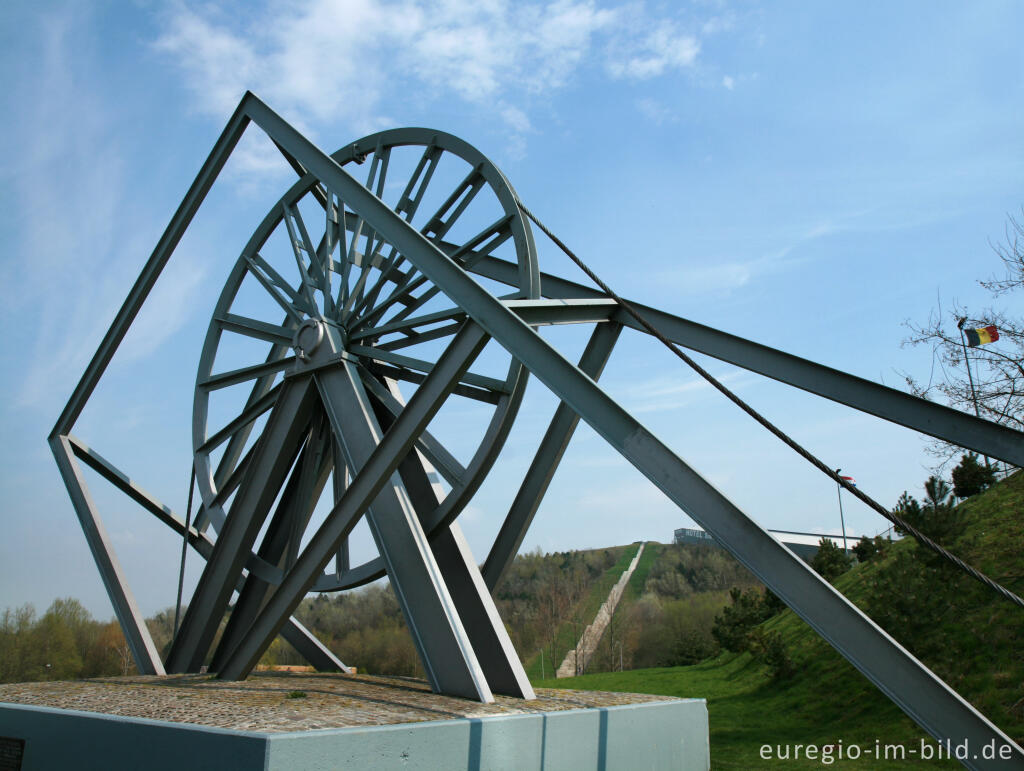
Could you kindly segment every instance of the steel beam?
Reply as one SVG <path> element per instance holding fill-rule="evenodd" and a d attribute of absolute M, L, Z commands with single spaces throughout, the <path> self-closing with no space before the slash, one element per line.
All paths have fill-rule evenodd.
<path fill-rule="evenodd" d="M 903 392 L 641 304 L 629 301 L 645 319 L 672 341 L 682 346 L 931 436 L 1024 468 L 1024 433 Z M 582 298 L 607 299 L 601 291 L 542 272 L 541 290 L 544 297 L 567 299 Z M 515 264 L 485 255 L 468 269 L 473 273 L 513 286 L 518 272 Z M 626 326 L 644 331 L 630 315 L 620 310 L 611 317 Z M 538 314 L 542 311 L 528 307 L 524 314 Z"/>
<path fill-rule="evenodd" d="M 579 415 L 565 404 L 560 403 L 491 548 L 481 572 L 488 589 L 492 591 L 513 560 L 536 513 L 579 421 Z M 579 362 L 579 370 L 595 380 L 599 379 L 622 329 L 618 323 L 597 324 Z"/>
<path fill-rule="evenodd" d="M 486 337 L 475 324 L 468 322 L 446 349 L 427 378 L 411 397 L 407 406 L 355 475 L 339 501 L 310 541 L 250 629 L 242 643 L 221 669 L 220 676 L 226 679 L 239 679 L 247 674 L 333 557 L 339 544 L 346 538 L 354 525 L 388 483 L 401 461 L 414 445 L 417 438 L 440 408 L 456 383 L 486 343 Z M 448 690 L 448 678 L 437 685 L 448 693 L 467 693 L 477 689 L 473 687 L 464 688 L 463 677 Z"/>
<path fill-rule="evenodd" d="M 290 617 L 280 631 L 280 636 L 296 649 L 298 653 L 318 671 L 325 672 L 351 672 L 351 670 L 302 624 L 295 617 Z"/>
<path fill-rule="evenodd" d="M 172 218 L 108 330 L 50 434 L 51 438 L 70 433 L 82 410 L 164 267 L 244 131 L 249 121 L 244 98 L 234 112 Z"/>
<path fill-rule="evenodd" d="M 460 528 L 453 522 L 430 538 L 430 547 L 472 646 L 492 692 L 527 699 L 536 697 L 506 629 Z M 427 467 L 418 452 L 409 452 L 398 468 L 398 473 L 420 521 L 436 509 L 440 501 L 437 487 L 431 483 Z M 389 409 L 375 401 L 375 413 L 385 431 L 394 419 Z"/>
<path fill-rule="evenodd" d="M 470 641 L 407 492 L 396 474 L 376 497 L 367 512 L 367 521 L 431 685 L 436 691 L 489 702 L 493 698 Z M 316 377 L 325 406 L 350 468 L 362 470 L 384 435 L 374 415 L 372 405 L 363 387 L 357 368 L 352 362 L 344 360 L 337 368 L 318 371 Z"/>
<path fill-rule="evenodd" d="M 269 564 L 283 570 L 289 565 L 289 553 L 297 553 L 299 542 L 330 473 L 332 457 L 330 450 L 331 437 L 328 428 L 322 419 L 314 421 L 307 439 L 278 503 L 256 555 Z M 238 643 L 272 592 L 274 586 L 250 571 L 242 589 L 239 593 L 209 667 L 211 671 L 217 671 L 229 653 Z"/>
<path fill-rule="evenodd" d="M 266 426 L 258 442 L 254 457 L 231 506 L 231 510 L 219 534 L 167 659 L 167 669 L 172 672 L 195 672 L 202 666 L 258 533 L 299 451 L 301 434 L 307 430 L 315 401 L 316 390 L 309 377 L 289 379 L 268 418 Z"/>
<path fill-rule="evenodd" d="M 74 456 L 72 444 L 67 436 L 59 435 L 50 438 L 50 445 L 96 564 L 140 674 L 163 675 L 165 671 L 144 619 L 138 608 L 113 548 Z"/>
<path fill-rule="evenodd" d="M 434 245 L 255 97 L 249 96 L 247 110 L 254 122 L 291 152 L 308 170 L 338 193 L 426 276 L 615 448 L 704 528 L 930 734 L 940 739 L 967 740 L 975 747 L 993 742 L 1011 746 L 1019 762 L 1024 760 L 1023 750 L 772 536 L 732 504 L 527 325 Z M 984 760 L 972 763 L 980 769 L 992 765 Z"/>

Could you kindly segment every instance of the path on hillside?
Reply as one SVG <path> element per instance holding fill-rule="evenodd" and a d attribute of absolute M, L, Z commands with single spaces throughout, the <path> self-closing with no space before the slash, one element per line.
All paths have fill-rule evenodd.
<path fill-rule="evenodd" d="M 584 672 L 614 613 L 623 592 L 637 566 L 644 549 L 644 544 L 641 544 L 635 556 L 616 584 L 612 588 L 607 598 L 598 611 L 593 622 L 586 629 L 574 649 L 570 650 L 556 672 L 556 678 L 572 677 Z"/>

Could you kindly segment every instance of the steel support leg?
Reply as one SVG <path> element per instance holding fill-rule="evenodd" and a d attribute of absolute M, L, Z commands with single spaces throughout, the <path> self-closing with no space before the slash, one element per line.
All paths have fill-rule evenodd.
<path fill-rule="evenodd" d="M 579 421 L 579 416 L 564 403 L 560 403 L 497 536 L 481 571 L 487 587 L 492 592 L 513 560 L 536 513 Z M 597 324 L 579 363 L 580 371 L 597 381 L 604 368 L 622 329 L 621 325 L 610 322 Z"/>
<path fill-rule="evenodd" d="M 378 495 L 367 513 L 367 520 L 432 687 L 441 692 L 489 701 L 493 698 L 472 646 L 408 495 L 396 474 Z M 361 470 L 383 436 L 354 364 L 345 361 L 340 367 L 318 373 L 317 379 L 326 408 L 350 467 Z"/>
<path fill-rule="evenodd" d="M 496 693 L 528 699 L 535 699 L 535 694 L 461 530 L 455 522 L 430 539 L 431 549 L 491 690 Z M 397 469 L 421 523 L 438 506 L 440 499 L 418 452 L 411 451 Z M 375 412 L 385 430 L 395 418 L 383 404 L 375 403 Z"/>
<path fill-rule="evenodd" d="M 232 504 L 230 513 L 219 534 L 167 659 L 167 669 L 172 672 L 195 672 L 202 666 L 259 531 L 298 453 L 302 434 L 307 431 L 317 393 L 309 377 L 288 380 L 267 421 L 266 428 L 257 445 L 256 453 Z"/>
<path fill-rule="evenodd" d="M 325 419 L 314 420 L 310 434 L 289 479 L 258 551 L 258 556 L 270 564 L 282 569 L 286 568 L 289 552 L 294 548 L 297 553 L 300 539 L 329 476 L 331 459 L 330 446 L 331 436 Z M 272 585 L 250 572 L 232 610 L 210 665 L 212 672 L 217 670 L 245 633 L 273 590 Z"/>
<path fill-rule="evenodd" d="M 110 541 L 77 463 L 68 436 L 58 435 L 50 439 L 51 447 L 107 592 L 124 633 L 140 674 L 163 675 L 165 671 L 144 619 L 137 606 Z"/>

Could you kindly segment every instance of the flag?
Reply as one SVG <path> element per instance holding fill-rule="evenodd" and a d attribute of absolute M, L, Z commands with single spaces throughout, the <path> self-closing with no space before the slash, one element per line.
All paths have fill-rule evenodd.
<path fill-rule="evenodd" d="M 840 479 L 848 483 L 852 486 L 856 486 L 855 479 L 851 476 L 840 475 Z"/>
<path fill-rule="evenodd" d="M 990 325 L 982 328 L 968 329 L 964 330 L 967 340 L 968 346 L 973 347 L 990 343 L 999 339 L 999 333 L 995 325 Z"/>

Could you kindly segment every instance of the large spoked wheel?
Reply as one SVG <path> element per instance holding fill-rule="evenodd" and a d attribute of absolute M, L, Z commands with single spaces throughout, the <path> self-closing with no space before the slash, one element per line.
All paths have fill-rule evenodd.
<path fill-rule="evenodd" d="M 464 321 L 465 315 L 387 240 L 333 192 L 307 175 L 286 192 L 257 228 L 228 277 L 211 320 L 198 369 L 193 418 L 193 439 L 197 480 L 204 505 L 196 526 L 221 531 L 249 461 L 289 376 L 328 324 L 345 343 L 345 356 L 356 363 L 363 387 L 382 412 L 382 425 L 398 415 Z M 336 153 L 333 159 L 464 268 L 491 255 L 519 265 L 518 298 L 539 297 L 539 279 L 533 237 L 506 179 L 485 156 L 452 135 L 425 129 L 401 129 L 374 134 Z M 423 521 L 431 532 L 450 523 L 463 509 L 496 459 L 519 407 L 528 375 L 522 365 L 492 343 L 456 386 L 450 398 L 414 446 L 420 460 L 437 473 L 434 486 L 440 504 Z M 321 497 L 333 505 L 358 469 L 348 469 L 327 421 L 321 414 L 298 434 L 291 458 L 316 456 L 312 483 L 298 478 L 310 474 L 310 463 L 296 461 L 284 487 L 307 490 L 306 512 L 287 549 L 292 559 Z M 313 588 L 321 592 L 355 587 L 384 574 L 380 557 L 351 567 L 346 544 Z M 266 581 L 278 584 L 286 559 L 251 556 L 246 566 Z"/>

